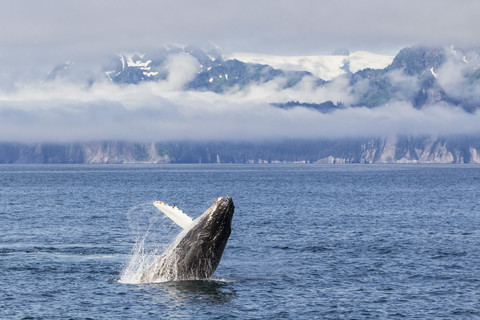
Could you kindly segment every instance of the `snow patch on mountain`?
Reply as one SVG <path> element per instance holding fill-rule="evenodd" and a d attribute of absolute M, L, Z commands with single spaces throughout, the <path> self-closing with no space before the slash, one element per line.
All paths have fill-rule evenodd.
<path fill-rule="evenodd" d="M 283 56 L 244 52 L 238 52 L 230 54 L 224 56 L 225 59 L 236 59 L 243 62 L 250 63 L 254 63 L 270 65 L 274 68 L 292 71 L 308 71 L 320 78 L 326 80 L 331 80 L 347 72 L 345 66 L 348 65 L 348 70 L 354 72 L 368 68 L 377 69 L 383 69 L 392 63 L 394 56 L 384 55 L 363 51 L 358 51 L 345 55 L 321 55 L 299 56 Z"/>

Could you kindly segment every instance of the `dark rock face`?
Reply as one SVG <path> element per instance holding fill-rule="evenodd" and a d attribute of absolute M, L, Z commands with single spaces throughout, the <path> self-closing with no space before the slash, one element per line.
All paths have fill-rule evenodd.
<path fill-rule="evenodd" d="M 404 73 L 411 76 L 415 75 L 416 76 L 420 75 L 431 68 L 437 69 L 439 67 L 446 61 L 446 53 L 444 48 L 440 47 L 432 47 L 434 48 L 419 46 L 402 49 L 397 55 L 391 65 L 386 69 L 402 69 Z"/>

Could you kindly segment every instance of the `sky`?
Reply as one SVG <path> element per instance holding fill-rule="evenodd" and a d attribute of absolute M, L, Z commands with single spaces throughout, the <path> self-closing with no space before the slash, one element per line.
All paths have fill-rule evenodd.
<path fill-rule="evenodd" d="M 83 84 L 57 81 L 46 83 L 40 80 L 59 62 L 69 60 L 87 64 L 113 53 L 148 50 L 170 44 L 216 45 L 225 53 L 238 52 L 254 52 L 281 55 L 304 55 L 327 54 L 340 47 L 394 55 L 402 48 L 417 44 L 469 47 L 480 46 L 480 18 L 480 0 L 406 0 L 402 1 L 376 0 L 274 0 L 244 0 L 240 1 L 198 0 L 155 1 L 93 0 L 20 0 L 16 1 L 0 0 L 0 112 L 0 141 L 128 139 L 142 140 L 243 138 L 248 140 L 293 137 L 308 138 L 349 136 L 406 132 L 433 134 L 475 130 L 479 115 L 468 115 L 444 105 L 437 105 L 426 111 L 419 111 L 400 101 L 393 101 L 395 112 L 387 108 L 349 110 L 331 115 L 325 115 L 306 109 L 277 110 L 269 104 L 282 99 L 295 99 L 314 102 L 329 98 L 347 102 L 351 98 L 349 88 L 339 80 L 325 89 L 313 89 L 307 80 L 292 90 L 281 90 L 281 84 L 274 82 L 236 92 L 221 94 L 182 91 L 181 86 L 194 76 L 195 62 L 181 57 L 173 57 L 166 67 L 172 70 L 170 78 L 162 82 L 121 88 L 103 82 L 87 88 Z M 446 71 L 443 79 L 451 79 Z"/>
<path fill-rule="evenodd" d="M 3 50 L 35 54 L 62 52 L 86 54 L 95 51 L 113 51 L 175 43 L 187 44 L 213 42 L 228 52 L 237 51 L 247 51 L 274 54 L 317 54 L 328 53 L 338 47 L 345 47 L 391 54 L 403 47 L 418 43 L 430 43 L 463 46 L 479 45 L 478 31 L 480 27 L 478 16 L 480 2 L 475 0 L 405 0 L 401 1 L 381 0 L 247 0 L 238 1 L 206 0 L 139 0 L 135 1 L 115 0 L 79 0 L 23 0 L 15 1 L 1 0 L 0 5 L 0 46 Z"/>

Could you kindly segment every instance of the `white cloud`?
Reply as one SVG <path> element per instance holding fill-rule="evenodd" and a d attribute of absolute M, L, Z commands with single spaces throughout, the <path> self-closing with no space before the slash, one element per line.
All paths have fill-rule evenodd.
<path fill-rule="evenodd" d="M 59 81 L 31 84 L 12 92 L 0 93 L 0 141 L 76 141 L 109 140 L 158 141 L 167 140 L 257 140 L 287 138 L 329 138 L 408 134 L 440 135 L 445 134 L 479 134 L 480 113 L 466 113 L 462 109 L 444 104 L 438 104 L 419 110 L 412 107 L 408 102 L 392 101 L 386 106 L 372 109 L 364 108 L 349 108 L 326 114 L 302 107 L 285 110 L 272 106 L 271 102 L 294 100 L 317 102 L 328 100 L 348 102 L 350 98 L 348 82 L 341 78 L 320 89 L 310 83 L 311 79 L 306 79 L 293 88 L 283 89 L 283 83 L 279 79 L 257 86 L 249 86 L 241 90 L 237 88 L 223 94 L 177 90 L 190 78 L 196 64 L 181 57 L 169 60 L 168 66 L 172 72 L 179 72 L 179 68 L 183 70 L 184 76 L 175 77 L 170 76 L 164 81 L 143 83 L 139 85 L 118 86 L 107 82 L 102 82 L 89 86 Z M 404 79 L 394 73 L 391 78 L 402 85 Z"/>
<path fill-rule="evenodd" d="M 168 57 L 165 67 L 168 73 L 167 81 L 160 83 L 166 86 L 165 90 L 169 91 L 174 90 L 180 90 L 189 82 L 194 79 L 199 70 L 199 64 L 197 60 L 192 56 L 183 54 L 177 55 L 172 55 Z"/>
<path fill-rule="evenodd" d="M 470 79 L 471 75 L 478 70 L 480 63 L 480 57 L 476 51 L 474 55 L 466 55 L 462 52 L 457 52 L 456 56 L 450 55 L 448 60 L 444 63 L 438 71 L 438 82 L 448 95 L 454 99 L 465 100 L 480 101 L 480 86 L 478 85 L 478 81 L 474 81 Z"/>

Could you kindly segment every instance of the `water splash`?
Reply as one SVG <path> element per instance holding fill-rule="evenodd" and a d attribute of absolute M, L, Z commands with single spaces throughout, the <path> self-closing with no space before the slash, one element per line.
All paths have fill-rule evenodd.
<path fill-rule="evenodd" d="M 164 250 L 163 254 L 154 258 L 154 260 L 152 260 L 143 265 L 144 269 L 140 271 L 141 274 L 139 280 L 140 283 L 158 283 L 171 281 L 175 281 L 179 279 L 177 267 L 178 257 L 176 253 L 175 255 L 175 250 L 177 250 L 177 247 L 180 242 L 190 230 L 190 228 L 188 228 L 179 233 L 178 235 L 166 250 Z"/>
<path fill-rule="evenodd" d="M 147 202 L 136 206 L 130 209 L 127 213 L 127 217 L 131 229 L 135 236 L 135 241 L 131 253 L 130 259 L 126 264 L 120 276 L 119 282 L 133 284 L 143 283 L 142 277 L 144 277 L 145 270 L 151 266 L 155 260 L 159 258 L 172 241 L 178 231 L 178 227 L 172 223 L 170 219 L 167 218 L 153 207 L 151 202 Z"/>

